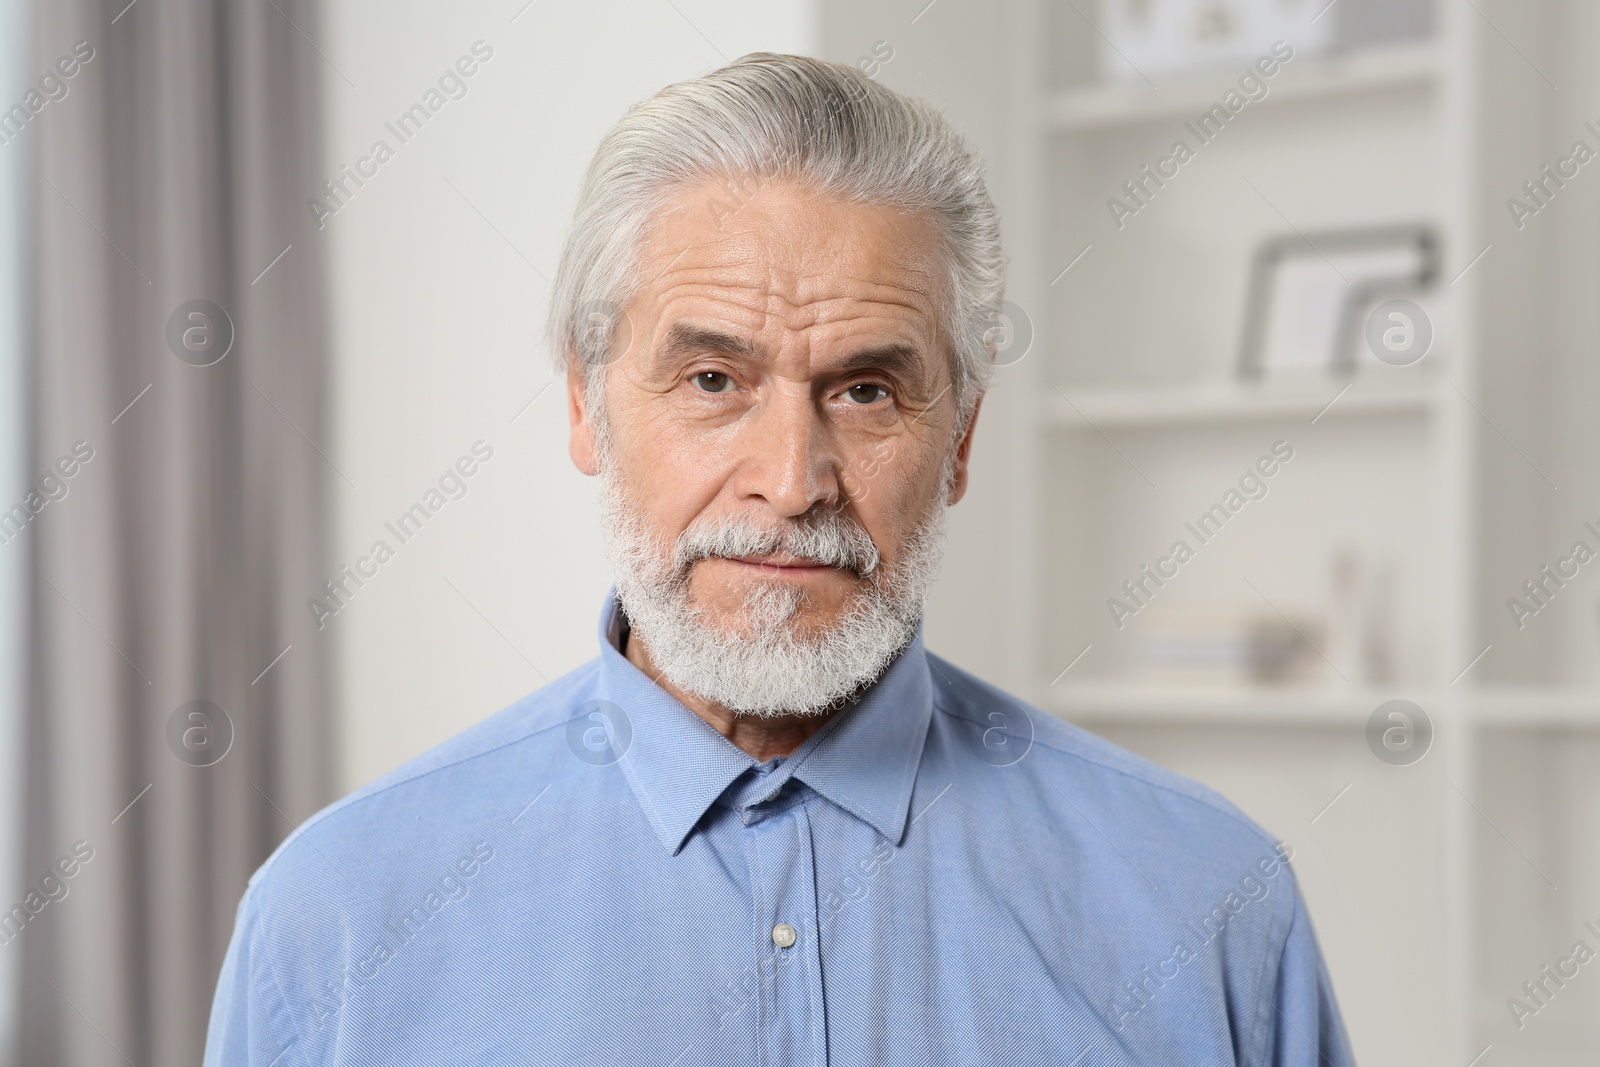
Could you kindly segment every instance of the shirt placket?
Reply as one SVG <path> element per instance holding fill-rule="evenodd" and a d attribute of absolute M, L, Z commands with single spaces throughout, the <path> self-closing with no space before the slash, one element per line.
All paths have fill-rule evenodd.
<path fill-rule="evenodd" d="M 776 800 L 747 808 L 740 815 L 746 826 L 746 852 L 752 877 L 759 987 L 757 1038 L 761 1064 L 770 1067 L 822 1067 L 826 1064 L 825 1013 L 820 967 L 815 862 L 806 803 L 794 797 L 791 791 L 805 788 L 793 780 Z"/>

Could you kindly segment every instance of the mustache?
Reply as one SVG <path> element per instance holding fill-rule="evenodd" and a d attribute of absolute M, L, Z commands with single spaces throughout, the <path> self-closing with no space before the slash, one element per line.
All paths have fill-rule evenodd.
<path fill-rule="evenodd" d="M 677 539 L 674 550 L 673 568 L 681 576 L 695 562 L 710 557 L 735 557 L 782 552 L 826 565 L 847 569 L 865 578 L 877 570 L 881 557 L 873 540 L 861 526 L 836 511 L 823 511 L 815 518 L 791 526 L 776 528 L 764 526 L 748 520 L 731 517 L 693 522 Z"/>

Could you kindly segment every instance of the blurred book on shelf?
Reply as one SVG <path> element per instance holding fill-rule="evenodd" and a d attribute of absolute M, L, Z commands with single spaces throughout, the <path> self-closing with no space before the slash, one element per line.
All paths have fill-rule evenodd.
<path fill-rule="evenodd" d="M 1388 684 L 1395 679 L 1392 564 L 1341 544 L 1328 559 L 1325 599 L 1314 608 L 1278 608 L 1264 602 L 1225 602 L 1149 607 L 1139 618 L 1134 644 L 1132 680 L 1157 685 L 1194 685 L 1230 687 Z"/>
<path fill-rule="evenodd" d="M 1150 610 L 1147 618 L 1141 620 L 1136 642 L 1135 673 L 1140 681 L 1158 684 L 1233 686 L 1306 684 L 1312 681 L 1321 660 L 1306 639 L 1317 642 L 1322 628 L 1312 619 L 1289 620 L 1266 609 L 1218 605 Z"/>

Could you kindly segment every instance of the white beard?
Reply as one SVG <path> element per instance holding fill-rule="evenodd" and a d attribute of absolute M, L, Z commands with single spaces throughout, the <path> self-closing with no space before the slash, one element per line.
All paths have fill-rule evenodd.
<path fill-rule="evenodd" d="M 673 684 L 739 714 L 761 717 L 823 714 L 847 705 L 881 676 L 913 637 L 942 554 L 951 462 L 945 462 L 939 498 L 909 537 L 903 557 L 888 574 L 872 541 L 861 527 L 834 510 L 782 530 L 739 519 L 693 522 L 670 548 L 651 534 L 623 491 L 608 456 L 601 461 L 601 524 L 619 600 L 634 633 L 645 642 L 655 667 Z M 823 632 L 801 637 L 793 627 L 810 595 L 799 585 L 765 578 L 753 584 L 738 612 L 728 619 L 710 618 L 690 600 L 688 581 L 691 564 L 708 556 L 730 557 L 779 551 L 847 568 L 868 579 L 866 587 L 850 599 L 841 617 Z"/>

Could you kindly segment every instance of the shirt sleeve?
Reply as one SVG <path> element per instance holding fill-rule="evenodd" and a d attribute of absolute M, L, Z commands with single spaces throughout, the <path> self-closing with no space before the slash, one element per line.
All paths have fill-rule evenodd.
<path fill-rule="evenodd" d="M 1309 915 L 1296 884 L 1291 920 L 1272 989 L 1263 991 L 1271 1008 L 1263 1024 L 1265 1039 L 1261 1054 L 1252 1061 L 1264 1067 L 1355 1067 L 1349 1041 L 1331 983 Z"/>
<path fill-rule="evenodd" d="M 305 1061 L 279 983 L 260 945 L 260 918 L 253 885 L 248 888 L 238 908 L 233 934 L 222 966 L 209 1021 L 203 1063 L 204 1067 L 305 1067 Z"/>

